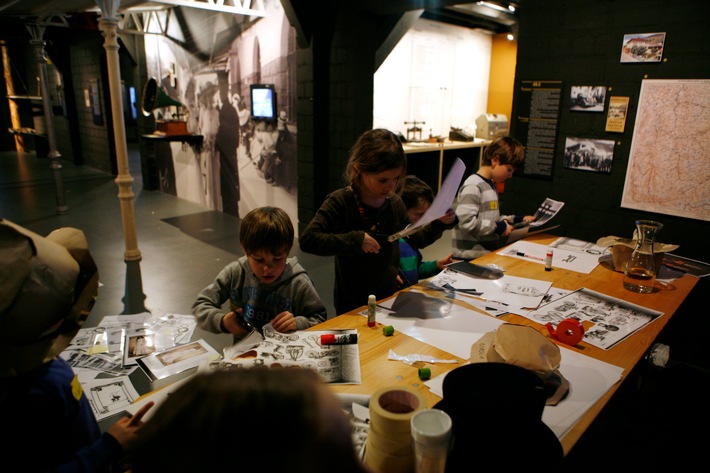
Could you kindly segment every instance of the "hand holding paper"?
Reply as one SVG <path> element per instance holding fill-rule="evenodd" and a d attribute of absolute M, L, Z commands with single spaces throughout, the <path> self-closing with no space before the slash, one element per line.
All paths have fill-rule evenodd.
<path fill-rule="evenodd" d="M 393 242 L 408 235 L 412 234 L 431 222 L 446 215 L 451 208 L 465 170 L 465 164 L 457 157 L 442 185 L 441 189 L 437 194 L 432 204 L 429 208 L 416 223 L 411 224 L 404 229 L 388 237 L 388 242 Z"/>

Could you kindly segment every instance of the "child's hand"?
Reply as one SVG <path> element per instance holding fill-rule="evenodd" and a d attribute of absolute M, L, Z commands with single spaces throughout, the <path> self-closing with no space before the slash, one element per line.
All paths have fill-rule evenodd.
<path fill-rule="evenodd" d="M 438 220 L 443 223 L 448 225 L 454 222 L 456 218 L 456 214 L 454 210 L 450 208 L 449 208 L 444 216 L 440 217 Z"/>
<path fill-rule="evenodd" d="M 147 412 L 155 405 L 154 401 L 148 402 L 142 407 L 132 416 L 125 416 L 120 419 L 110 426 L 107 432 L 116 439 L 116 440 L 125 450 L 129 449 L 136 437 L 138 431 L 143 425 L 142 419 Z"/>
<path fill-rule="evenodd" d="M 295 317 L 292 313 L 288 311 L 284 311 L 277 315 L 271 322 L 274 329 L 278 332 L 285 333 L 289 333 L 293 332 L 297 330 L 297 326 Z"/>
<path fill-rule="evenodd" d="M 531 222 L 535 221 L 535 216 L 531 215 L 527 215 L 523 217 L 523 221 L 527 223 L 531 223 Z"/>
<path fill-rule="evenodd" d="M 443 270 L 446 266 L 454 262 L 453 258 L 453 254 L 449 254 L 447 257 L 437 260 L 437 266 L 439 270 Z"/>
<path fill-rule="evenodd" d="M 239 317 L 235 311 L 239 311 L 241 315 L 242 309 L 240 308 L 228 313 L 222 318 L 221 323 L 223 329 L 237 337 L 243 337 L 247 335 L 250 331 L 250 329 L 242 324 L 239 319 Z"/>
<path fill-rule="evenodd" d="M 510 235 L 514 228 L 513 227 L 508 220 L 502 220 L 504 221 L 506 225 L 506 229 L 505 230 L 501 236 L 504 237 L 506 237 Z"/>
<path fill-rule="evenodd" d="M 404 282 L 400 274 L 398 274 L 395 279 L 395 286 L 398 290 L 399 289 L 403 288 L 404 284 Z"/>
<path fill-rule="evenodd" d="M 378 254 L 381 247 L 377 240 L 367 233 L 365 234 L 362 245 L 362 249 L 364 253 L 373 253 Z"/>

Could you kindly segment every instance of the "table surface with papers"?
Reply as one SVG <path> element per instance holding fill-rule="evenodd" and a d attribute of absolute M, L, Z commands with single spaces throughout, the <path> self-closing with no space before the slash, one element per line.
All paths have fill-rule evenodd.
<path fill-rule="evenodd" d="M 561 370 L 565 376 L 574 378 L 574 369 L 580 366 L 597 368 L 606 378 L 606 384 L 597 387 L 598 393 L 594 400 L 563 415 L 547 407 L 542 419 L 557 433 L 566 455 L 601 411 L 629 373 L 650 348 L 659 334 L 697 283 L 698 278 L 686 274 L 668 283 L 657 282 L 652 294 L 637 294 L 622 288 L 623 273 L 616 272 L 600 264 L 587 274 L 553 266 L 552 271 L 545 271 L 544 265 L 537 261 L 511 257 L 495 252 L 474 260 L 477 265 L 495 265 L 503 269 L 506 275 L 551 282 L 554 288 L 569 290 L 585 288 L 659 312 L 663 314 L 610 348 L 603 349 L 583 341 L 572 347 L 558 343 L 563 354 Z M 528 318 L 510 313 L 495 318 L 466 303 L 466 297 L 454 299 L 458 315 L 451 317 L 455 324 L 462 319 L 461 310 L 469 314 L 465 322 L 469 328 L 436 326 L 432 331 L 419 321 L 411 322 L 378 314 L 377 327 L 367 327 L 367 318 L 362 315 L 363 307 L 352 312 L 334 317 L 312 328 L 316 330 L 358 329 L 362 379 L 361 384 L 331 386 L 336 393 L 371 394 L 382 387 L 409 386 L 419 390 L 431 408 L 441 399 L 430 386 L 419 378 L 418 368 L 425 365 L 431 369 L 432 380 L 465 363 L 468 357 L 466 349 L 485 333 L 490 331 L 502 323 L 512 323 L 532 326 L 549 337 L 547 327 Z M 420 361 L 413 364 L 389 360 L 393 353 L 400 356 L 416 354 L 441 360 L 455 360 L 459 363 L 427 363 Z M 525 241 L 547 246 L 560 237 L 542 233 L 527 237 Z M 435 297 L 444 297 L 441 292 L 422 290 L 420 285 L 404 291 L 418 290 Z M 393 324 L 396 332 L 391 336 L 383 335 L 383 326 Z M 396 295 L 386 301 L 377 301 L 380 306 L 391 305 Z M 570 380 L 574 390 L 575 381 Z"/>

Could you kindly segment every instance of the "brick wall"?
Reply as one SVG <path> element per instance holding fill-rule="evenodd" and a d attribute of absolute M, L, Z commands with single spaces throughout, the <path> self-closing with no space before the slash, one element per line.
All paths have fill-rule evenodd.
<path fill-rule="evenodd" d="M 103 39 L 99 31 L 79 35 L 74 31 L 70 50 L 72 83 L 67 85 L 72 87 L 76 98 L 77 124 L 80 136 L 79 148 L 85 165 L 110 173 L 116 173 L 111 163 L 115 161 L 113 148 L 109 140 L 109 128 L 110 120 L 105 104 L 111 100 L 107 95 L 108 84 L 104 83 L 106 75 L 102 72 L 102 64 L 105 64 L 105 51 L 103 47 Z M 85 106 L 84 101 L 84 91 L 92 80 L 98 81 L 103 121 L 102 125 L 94 124 L 92 117 L 92 109 Z"/>

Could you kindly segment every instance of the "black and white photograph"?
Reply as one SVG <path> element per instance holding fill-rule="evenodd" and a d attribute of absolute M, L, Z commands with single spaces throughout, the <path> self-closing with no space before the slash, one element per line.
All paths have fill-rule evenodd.
<path fill-rule="evenodd" d="M 252 26 L 249 35 L 241 35 L 237 29 L 221 26 L 219 46 L 209 58 L 194 56 L 179 43 L 161 35 L 145 35 L 148 72 L 158 85 L 158 105 L 180 104 L 176 106 L 156 106 L 149 112 L 155 116 L 156 122 L 171 122 L 170 113 L 176 110 L 185 118 L 187 133 L 203 137 L 201 144 L 173 141 L 156 143 L 156 150 L 160 190 L 201 205 L 237 217 L 242 217 L 254 208 L 265 205 L 278 205 L 288 213 L 293 222 L 297 222 L 297 151 L 296 94 L 295 83 L 285 78 L 295 77 L 296 31 L 288 27 L 288 20 L 277 0 L 265 0 L 264 7 L 269 14 Z M 254 99 L 268 94 L 271 99 L 266 109 L 254 105 Z M 262 44 L 265 38 L 279 38 L 266 44 Z M 215 32 L 203 32 L 203 36 L 211 37 Z"/>
<path fill-rule="evenodd" d="M 603 112 L 604 110 L 606 95 L 606 86 L 572 86 L 570 94 L 570 110 L 574 111 L 597 112 Z"/>
<path fill-rule="evenodd" d="M 606 173 L 611 173 L 614 148 L 615 142 L 612 140 L 598 140 L 585 138 L 567 137 L 565 142 L 564 167 L 570 169 Z"/>
<path fill-rule="evenodd" d="M 644 34 L 626 34 L 623 39 L 620 63 L 627 63 L 661 62 L 662 58 L 666 33 L 648 33 Z"/>

